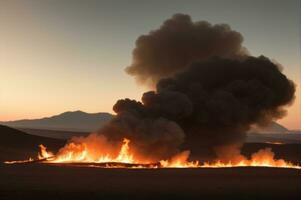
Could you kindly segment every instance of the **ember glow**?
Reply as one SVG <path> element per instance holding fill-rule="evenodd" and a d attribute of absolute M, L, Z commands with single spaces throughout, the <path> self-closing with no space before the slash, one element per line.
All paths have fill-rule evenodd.
<path fill-rule="evenodd" d="M 269 144 L 282 145 L 286 143 L 280 142 L 275 141 L 277 142 L 268 142 L 270 141 L 264 143 Z"/>
<path fill-rule="evenodd" d="M 77 164 L 89 164 L 84 166 L 111 168 L 146 168 L 217 168 L 240 167 L 267 167 L 288 168 L 301 169 L 301 166 L 292 163 L 281 159 L 275 159 L 274 154 L 270 148 L 262 149 L 252 155 L 250 159 L 248 159 L 240 155 L 238 159 L 234 158 L 235 161 L 228 161 L 216 160 L 212 162 L 206 162 L 202 163 L 198 161 L 189 161 L 189 157 L 190 151 L 183 151 L 166 160 L 161 160 L 156 163 L 141 159 L 136 159 L 135 154 L 131 151 L 129 139 L 124 138 L 121 146 L 117 147 L 118 153 L 114 155 L 107 152 L 114 152 L 112 149 L 108 151 L 107 149 L 98 149 L 94 155 L 90 148 L 91 148 L 89 143 L 81 143 L 77 144 L 73 142 L 67 143 L 55 156 L 52 152 L 48 151 L 44 145 L 39 145 L 40 149 L 37 159 L 28 158 L 28 160 L 12 161 L 6 161 L 5 164 L 29 163 L 33 162 L 52 163 Z M 105 164 L 103 165 L 96 165 L 98 164 Z M 97 157 L 96 154 L 101 156 Z"/>
<path fill-rule="evenodd" d="M 17 164 L 20 163 L 18 164 L 23 163 L 29 163 L 34 161 L 34 158 L 33 160 L 30 156 L 30 158 L 26 160 L 22 160 L 10 161 L 6 161 L 3 163 L 8 164 Z"/>

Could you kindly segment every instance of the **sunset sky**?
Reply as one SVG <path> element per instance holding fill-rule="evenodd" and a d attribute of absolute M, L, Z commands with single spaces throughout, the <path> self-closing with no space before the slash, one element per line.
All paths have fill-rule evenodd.
<path fill-rule="evenodd" d="M 145 86 L 138 85 L 133 78 L 124 72 L 124 68 L 131 63 L 131 55 L 137 37 L 159 27 L 165 19 L 169 18 L 176 13 L 190 14 L 194 21 L 205 20 L 211 23 L 226 23 L 244 36 L 244 46 L 255 56 L 264 55 L 283 65 L 283 72 L 297 84 L 297 97 L 294 104 L 288 109 L 288 115 L 279 122 L 291 129 L 301 129 L 301 63 L 300 59 L 301 51 L 301 6 L 299 0 L 277 1 L 222 1 L 218 0 L 198 1 L 179 1 L 175 0 L 167 1 L 100 1 L 34 0 L 30 1 L 0 0 L 0 121 L 42 117 L 49 116 L 72 110 L 82 110 L 88 112 L 113 112 L 112 107 L 119 98 L 131 98 L 139 100 L 143 92 L 149 89 Z"/>

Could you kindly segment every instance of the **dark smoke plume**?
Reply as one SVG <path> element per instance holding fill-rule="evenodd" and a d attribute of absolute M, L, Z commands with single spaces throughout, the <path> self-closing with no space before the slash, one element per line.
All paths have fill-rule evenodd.
<path fill-rule="evenodd" d="M 100 131 L 111 140 L 119 141 L 126 137 L 132 140 L 138 150 L 153 158 L 166 158 L 177 152 L 179 147 L 206 146 L 213 149 L 220 146 L 241 143 L 244 139 L 246 131 L 253 125 L 262 125 L 285 116 L 284 106 L 291 103 L 294 98 L 295 88 L 294 83 L 283 74 L 277 65 L 264 56 L 254 57 L 246 55 L 241 44 L 242 40 L 240 33 L 231 30 L 228 25 L 211 25 L 206 22 L 192 22 L 189 16 L 177 14 L 165 22 L 159 29 L 139 38 L 133 56 L 133 64 L 127 69 L 129 73 L 134 75 L 140 79 L 151 80 L 157 82 L 155 90 L 144 93 L 141 102 L 128 99 L 120 100 L 112 107 L 118 115 Z"/>
<path fill-rule="evenodd" d="M 138 81 L 144 83 L 153 84 L 162 78 L 172 75 L 187 68 L 192 62 L 206 60 L 212 57 L 217 56 L 225 58 L 238 58 L 242 57 L 246 54 L 246 50 L 242 45 L 243 38 L 241 34 L 231 29 L 229 25 L 225 24 L 221 24 L 213 25 L 205 21 L 192 22 L 190 15 L 176 14 L 172 18 L 165 21 L 159 29 L 151 31 L 149 34 L 140 36 L 137 40 L 135 49 L 133 51 L 133 63 L 125 69 L 129 74 L 135 76 Z"/>

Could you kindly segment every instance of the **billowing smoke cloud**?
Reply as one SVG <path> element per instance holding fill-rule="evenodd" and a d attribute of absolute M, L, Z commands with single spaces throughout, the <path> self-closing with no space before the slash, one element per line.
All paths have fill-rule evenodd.
<path fill-rule="evenodd" d="M 100 133 L 105 135 L 112 141 L 120 141 L 124 138 L 130 139 L 132 144 L 132 148 L 137 152 L 136 157 L 142 155 L 144 159 L 147 159 L 151 161 L 155 161 L 159 158 L 167 158 L 178 152 L 178 148 L 184 141 L 185 134 L 180 126 L 176 122 L 164 117 L 156 116 L 152 116 L 152 111 L 150 110 L 140 102 L 128 99 L 120 100 L 115 104 L 113 109 L 118 114 L 113 120 L 100 130 Z"/>
<path fill-rule="evenodd" d="M 295 85 L 281 71 L 277 65 L 264 56 L 254 57 L 247 55 L 242 45 L 242 38 L 241 34 L 230 29 L 229 25 L 212 25 L 206 22 L 192 22 L 188 15 L 177 14 L 167 21 L 158 29 L 138 38 L 133 55 L 133 64 L 126 70 L 131 74 L 137 77 L 140 81 L 156 83 L 156 89 L 143 94 L 141 102 L 128 99 L 120 100 L 115 104 L 113 109 L 118 115 L 99 132 L 112 140 L 120 141 L 125 137 L 129 138 L 137 149 L 145 155 L 150 155 L 150 159 L 160 159 L 168 157 L 177 152 L 179 147 L 189 148 L 200 145 L 215 149 L 220 146 L 238 144 L 244 139 L 245 133 L 252 124 L 262 125 L 285 116 L 284 106 L 291 103 L 294 99 Z"/>
<path fill-rule="evenodd" d="M 229 25 L 225 24 L 221 24 L 213 25 L 205 21 L 192 22 L 190 15 L 176 14 L 172 18 L 165 21 L 159 29 L 151 31 L 149 34 L 140 36 L 136 42 L 136 47 L 133 52 L 133 63 L 125 69 L 129 74 L 135 76 L 139 82 L 153 84 L 162 78 L 172 75 L 187 68 L 192 62 L 206 60 L 209 58 L 216 56 L 227 58 L 239 58 L 246 55 L 246 50 L 242 45 L 243 38 L 241 34 L 231 29 Z"/>

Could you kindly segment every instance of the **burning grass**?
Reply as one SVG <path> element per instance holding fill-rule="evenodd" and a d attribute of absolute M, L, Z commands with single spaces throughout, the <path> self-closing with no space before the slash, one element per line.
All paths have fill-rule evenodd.
<path fill-rule="evenodd" d="M 275 159 L 271 148 L 262 149 L 255 153 L 253 153 L 250 159 L 248 159 L 241 155 L 236 156 L 231 159 L 226 161 L 222 160 L 217 160 L 210 162 L 190 161 L 189 158 L 190 151 L 183 151 L 173 156 L 169 159 L 156 161 L 155 162 L 145 159 L 141 155 L 137 156 L 137 152 L 132 151 L 130 147 L 131 140 L 124 138 L 120 146 L 116 146 L 114 147 L 108 144 L 107 140 L 101 139 L 104 149 L 100 148 L 97 149 L 93 144 L 82 142 L 78 143 L 72 142 L 68 143 L 55 154 L 47 150 L 47 148 L 43 145 L 39 145 L 40 151 L 36 159 L 29 158 L 28 160 L 10 161 L 4 162 L 7 164 L 14 164 L 40 162 L 46 164 L 71 164 L 74 166 L 83 166 L 107 168 L 163 168 L 218 168 L 241 167 L 267 167 L 286 168 L 301 169 L 301 166 L 281 159 Z"/>

